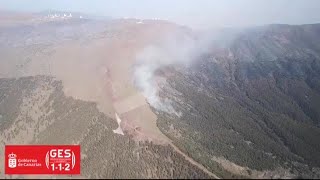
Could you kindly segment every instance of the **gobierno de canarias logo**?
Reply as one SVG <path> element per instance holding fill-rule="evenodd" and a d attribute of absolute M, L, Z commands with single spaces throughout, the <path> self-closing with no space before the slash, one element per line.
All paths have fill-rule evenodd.
<path fill-rule="evenodd" d="M 8 159 L 9 157 L 8 162 L 8 167 L 11 168 L 15 168 L 17 163 L 16 156 L 17 158 L 17 155 L 13 153 L 12 153 L 8 155 Z"/>

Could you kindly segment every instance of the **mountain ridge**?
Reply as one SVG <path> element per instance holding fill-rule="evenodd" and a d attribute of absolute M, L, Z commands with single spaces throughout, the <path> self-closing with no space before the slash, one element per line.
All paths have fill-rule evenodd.
<path fill-rule="evenodd" d="M 222 36 L 210 32 L 204 35 L 190 28 L 166 21 L 129 19 L 95 20 L 87 19 L 83 21 L 64 21 L 33 24 L 28 21 L 18 26 L 0 27 L 0 53 L 4 56 L 0 63 L 0 116 L 0 123 L 1 140 L 1 145 L 8 143 L 80 143 L 82 147 L 83 162 L 82 167 L 85 177 L 94 178 L 112 177 L 127 178 L 212 178 L 216 176 L 222 178 L 320 178 L 319 160 L 320 144 L 319 140 L 320 64 L 320 38 L 319 24 L 295 26 L 287 25 L 269 25 L 247 29 L 222 31 Z M 113 133 L 118 126 L 123 133 Z M 26 127 L 33 129 L 26 132 Z"/>

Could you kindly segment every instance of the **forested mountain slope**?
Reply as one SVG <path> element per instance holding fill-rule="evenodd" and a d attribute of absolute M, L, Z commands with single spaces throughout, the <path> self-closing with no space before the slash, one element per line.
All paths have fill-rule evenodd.
<path fill-rule="evenodd" d="M 284 25 L 272 25 L 248 29 L 238 34 L 236 38 L 226 47 L 220 48 L 214 47 L 206 54 L 199 57 L 191 67 L 186 68 L 178 67 L 174 68 L 168 67 L 162 69 L 162 74 L 167 75 L 167 83 L 171 86 L 164 86 L 160 94 L 171 101 L 176 111 L 181 113 L 179 117 L 175 115 L 157 111 L 159 119 L 157 122 L 161 130 L 171 138 L 183 149 L 196 159 L 213 171 L 221 172 L 217 175 L 224 177 L 230 177 L 228 171 L 238 175 L 257 177 L 319 177 L 320 157 L 320 24 L 296 26 Z"/>

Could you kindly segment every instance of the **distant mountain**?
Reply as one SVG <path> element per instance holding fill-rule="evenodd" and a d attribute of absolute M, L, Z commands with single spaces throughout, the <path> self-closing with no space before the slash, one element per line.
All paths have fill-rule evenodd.
<path fill-rule="evenodd" d="M 105 16 L 101 16 L 90 14 L 77 12 L 69 11 L 64 11 L 50 10 L 46 10 L 38 13 L 35 13 L 36 15 L 44 17 L 47 17 L 51 19 L 67 19 L 71 18 L 76 19 L 110 19 L 110 18 Z"/>

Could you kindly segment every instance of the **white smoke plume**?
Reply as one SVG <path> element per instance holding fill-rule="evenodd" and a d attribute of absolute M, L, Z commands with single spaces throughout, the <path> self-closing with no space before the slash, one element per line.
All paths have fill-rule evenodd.
<path fill-rule="evenodd" d="M 171 114 L 173 113 L 178 114 L 174 109 L 168 99 L 159 99 L 158 93 L 159 87 L 158 87 L 154 77 L 155 71 L 160 68 L 171 65 L 177 65 L 184 66 L 190 64 L 194 58 L 200 51 L 199 47 L 199 43 L 192 37 L 185 34 L 181 34 L 173 33 L 168 36 L 164 39 L 146 47 L 142 51 L 137 54 L 136 59 L 136 63 L 133 69 L 133 73 L 134 83 L 141 91 L 147 100 L 150 105 L 158 110 L 166 112 Z"/>

